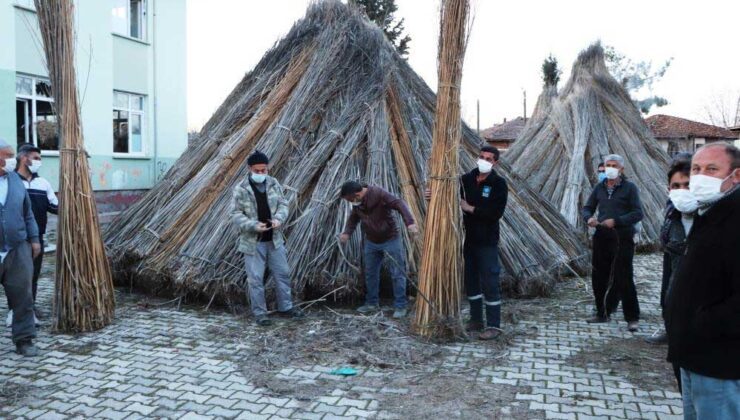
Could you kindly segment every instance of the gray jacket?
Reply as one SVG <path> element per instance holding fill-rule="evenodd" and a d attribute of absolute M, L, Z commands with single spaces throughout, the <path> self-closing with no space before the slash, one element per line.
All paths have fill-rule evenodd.
<path fill-rule="evenodd" d="M 5 205 L 0 204 L 0 250 L 12 250 L 26 242 L 39 243 L 39 231 L 32 210 L 31 202 L 28 194 L 18 174 L 14 172 L 7 173 L 8 190 Z"/>

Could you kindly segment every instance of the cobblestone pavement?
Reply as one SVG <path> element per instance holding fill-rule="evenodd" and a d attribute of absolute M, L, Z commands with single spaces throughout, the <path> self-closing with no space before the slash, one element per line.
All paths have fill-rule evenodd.
<path fill-rule="evenodd" d="M 129 419 L 150 417 L 259 419 L 270 418 L 328 419 L 339 418 L 637 418 L 654 419 L 681 418 L 681 401 L 664 358 L 665 348 L 652 348 L 642 340 L 659 327 L 660 319 L 657 304 L 660 282 L 660 257 L 649 255 L 636 258 L 636 275 L 643 313 L 642 332 L 632 335 L 623 321 L 593 326 L 581 320 L 591 315 L 586 281 L 570 280 L 560 286 L 552 298 L 506 303 L 507 335 L 500 343 L 469 342 L 442 346 L 419 342 L 415 345 L 435 347 L 439 354 L 419 365 L 398 367 L 358 363 L 356 376 L 345 377 L 331 374 L 332 369 L 346 365 L 346 360 L 316 364 L 306 363 L 278 366 L 253 376 L 254 366 L 239 353 L 262 338 L 246 317 L 215 311 L 205 312 L 199 308 L 178 308 L 172 303 L 119 292 L 116 323 L 100 331 L 79 336 L 50 334 L 48 325 L 43 326 L 37 341 L 42 356 L 30 360 L 14 354 L 8 328 L 0 337 L 0 418 L 92 418 Z M 208 331 L 226 327 L 233 331 L 252 331 L 249 339 L 220 338 Z M 39 306 L 49 308 L 53 283 L 47 277 L 41 284 Z M 3 297 L 0 310 L 3 320 L 8 308 Z M 322 351 L 306 347 L 307 354 Z"/>

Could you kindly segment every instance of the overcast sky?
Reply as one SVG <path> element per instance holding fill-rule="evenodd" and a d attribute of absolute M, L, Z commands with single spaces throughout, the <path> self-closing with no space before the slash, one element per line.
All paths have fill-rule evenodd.
<path fill-rule="evenodd" d="M 541 89 L 541 63 L 550 52 L 560 60 L 564 81 L 578 52 L 597 39 L 636 60 L 651 60 L 657 64 L 671 57 L 673 62 L 664 79 L 654 86 L 656 94 L 666 97 L 671 104 L 653 111 L 698 120 L 708 120 L 704 108 L 718 97 L 728 99 L 740 93 L 740 0 L 671 1 L 667 0 L 508 0 L 472 0 L 474 20 L 466 57 L 462 89 L 463 117 L 474 129 L 476 124 L 476 99 L 481 101 L 481 129 L 522 114 L 522 91 L 527 91 L 529 115 Z M 187 37 L 188 47 L 188 124 L 191 129 L 199 129 L 210 117 L 242 77 L 257 64 L 265 52 L 289 30 L 293 23 L 304 15 L 311 0 L 188 0 Z M 407 31 L 411 36 L 409 62 L 434 90 L 436 85 L 436 59 L 439 0 L 397 0 L 399 17 L 405 18 Z"/>

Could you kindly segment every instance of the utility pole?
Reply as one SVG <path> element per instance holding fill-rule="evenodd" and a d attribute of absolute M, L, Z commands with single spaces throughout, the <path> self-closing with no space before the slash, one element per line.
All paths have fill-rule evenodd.
<path fill-rule="evenodd" d="M 476 125 L 477 129 L 477 133 L 480 134 L 480 102 L 481 101 L 477 100 L 477 123 Z"/>
<path fill-rule="evenodd" d="M 527 119 L 527 107 L 526 94 L 526 90 L 523 90 L 523 116 L 525 123 Z"/>

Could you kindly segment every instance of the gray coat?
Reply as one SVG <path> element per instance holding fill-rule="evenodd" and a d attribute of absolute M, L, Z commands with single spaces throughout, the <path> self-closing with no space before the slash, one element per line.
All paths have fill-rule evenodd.
<path fill-rule="evenodd" d="M 17 173 L 11 172 L 6 174 L 8 181 L 8 191 L 5 205 L 0 205 L 0 250 L 4 248 L 9 251 L 14 249 L 26 242 L 39 243 L 39 231 L 32 211 L 32 207 L 30 199 L 26 189 Z"/>

